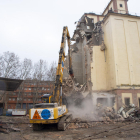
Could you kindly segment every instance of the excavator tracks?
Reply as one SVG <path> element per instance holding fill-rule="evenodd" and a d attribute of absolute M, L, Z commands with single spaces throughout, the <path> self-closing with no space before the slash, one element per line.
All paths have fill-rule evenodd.
<path fill-rule="evenodd" d="M 63 131 L 65 131 L 68 125 L 69 125 L 68 121 L 69 123 L 72 119 L 72 114 L 68 114 L 70 115 L 65 115 L 62 117 L 61 118 L 58 123 L 58 130 Z"/>

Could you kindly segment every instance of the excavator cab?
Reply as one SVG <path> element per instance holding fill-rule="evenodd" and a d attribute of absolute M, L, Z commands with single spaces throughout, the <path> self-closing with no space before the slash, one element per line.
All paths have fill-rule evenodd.
<path fill-rule="evenodd" d="M 52 94 L 44 94 L 41 98 L 42 103 L 51 103 L 51 99 L 50 101 Z"/>

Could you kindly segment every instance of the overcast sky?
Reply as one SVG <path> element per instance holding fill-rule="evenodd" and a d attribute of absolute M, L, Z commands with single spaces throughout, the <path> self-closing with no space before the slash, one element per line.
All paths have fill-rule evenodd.
<path fill-rule="evenodd" d="M 72 37 L 75 27 L 74 22 L 79 20 L 84 13 L 93 12 L 98 13 L 98 14 L 102 13 L 105 8 L 110 0 L 53 0 L 0 0 L 0 47 L 1 49 L 0 54 L 7 51 L 13 52 L 19 56 L 22 60 L 25 58 L 31 59 L 34 63 L 41 59 L 48 61 L 46 62 L 58 61 L 58 54 L 60 47 L 62 32 L 63 26 L 68 26 L 70 34 Z M 129 0 L 128 5 L 129 11 L 132 13 L 140 13 L 140 0 Z"/>

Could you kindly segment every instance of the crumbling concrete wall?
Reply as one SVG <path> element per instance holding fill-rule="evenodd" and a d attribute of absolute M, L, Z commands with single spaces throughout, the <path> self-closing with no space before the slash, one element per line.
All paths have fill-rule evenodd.
<path fill-rule="evenodd" d="M 83 84 L 83 71 L 82 66 L 83 68 L 82 54 L 82 44 L 80 41 L 77 45 L 76 43 L 76 46 L 78 49 L 77 53 L 72 53 L 72 63 L 75 79 L 76 77 L 76 82 L 81 83 L 79 84 Z"/>
<path fill-rule="evenodd" d="M 102 16 L 97 15 L 93 13 L 87 13 L 82 16 L 77 25 L 76 29 L 72 38 L 76 42 L 74 47 L 72 46 L 73 51 L 72 58 L 74 73 L 78 83 L 82 84 L 86 83 L 87 88 L 93 95 L 97 95 L 96 92 L 101 93 L 99 92 L 103 91 L 107 94 L 109 90 L 114 97 L 115 95 L 115 103 L 114 107 L 116 110 L 124 104 L 125 104 L 125 98 L 130 98 L 130 103 L 134 103 L 136 105 L 140 105 L 140 64 L 140 42 L 139 44 L 140 39 L 139 34 L 140 36 L 140 17 L 133 16 L 128 14 L 119 14 L 115 8 L 121 4 L 125 7 L 121 8 L 127 13 L 128 10 L 127 5 L 127 1 L 123 0 L 112 0 L 107 7 L 104 12 Z M 120 7 L 116 9 L 120 9 Z M 93 102 L 95 102 L 96 98 Z"/>

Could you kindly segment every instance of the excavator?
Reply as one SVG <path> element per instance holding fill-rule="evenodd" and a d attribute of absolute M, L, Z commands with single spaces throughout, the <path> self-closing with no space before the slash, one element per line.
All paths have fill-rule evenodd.
<path fill-rule="evenodd" d="M 29 113 L 30 123 L 34 124 L 33 125 L 33 130 L 38 131 L 36 130 L 40 130 L 43 128 L 44 124 L 52 124 L 57 123 L 58 130 L 64 131 L 67 127 L 68 126 L 68 122 L 71 121 L 72 117 L 72 114 L 68 114 L 68 110 L 66 106 L 66 105 L 63 104 L 62 91 L 63 74 L 64 64 L 65 57 L 66 41 L 67 40 L 68 45 L 68 49 L 69 67 L 69 74 L 73 80 L 74 76 L 72 66 L 72 61 L 70 47 L 70 36 L 67 25 L 63 29 L 61 44 L 59 54 L 58 67 L 57 65 L 55 84 L 54 83 L 53 93 L 51 94 L 45 94 L 41 97 L 42 103 L 38 104 L 35 105 L 34 108 L 30 109 Z"/>

